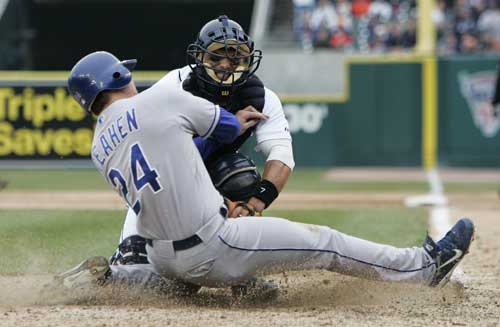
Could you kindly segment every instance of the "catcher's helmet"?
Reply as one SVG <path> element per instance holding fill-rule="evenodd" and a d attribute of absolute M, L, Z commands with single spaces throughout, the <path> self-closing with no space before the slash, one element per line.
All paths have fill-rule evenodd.
<path fill-rule="evenodd" d="M 208 170 L 213 183 L 218 191 L 225 197 L 233 201 L 245 201 L 251 198 L 255 193 L 256 188 L 259 184 L 261 177 L 255 164 L 252 160 L 240 153 L 236 152 L 237 153 L 228 153 L 223 155 L 209 165 Z"/>
<path fill-rule="evenodd" d="M 85 110 L 90 111 L 93 103 L 99 93 L 108 90 L 115 90 L 124 88 L 129 84 L 132 78 L 131 73 L 138 61 L 134 59 L 120 61 L 115 56 L 108 52 L 103 51 L 99 51 L 90 54 L 84 57 L 72 68 L 68 81 L 68 88 L 70 93 Z"/>
<path fill-rule="evenodd" d="M 200 31 L 195 42 L 189 45 L 187 49 L 187 62 L 193 71 L 197 79 L 211 86 L 218 95 L 229 96 L 233 89 L 245 83 L 249 77 L 255 73 L 259 66 L 262 55 L 261 50 L 255 50 L 253 40 L 247 35 L 239 24 L 226 16 L 222 15 L 204 25 Z M 228 58 L 235 67 L 233 71 L 214 67 L 209 62 L 218 62 L 224 58 Z M 224 76 L 219 78 L 218 74 Z"/>

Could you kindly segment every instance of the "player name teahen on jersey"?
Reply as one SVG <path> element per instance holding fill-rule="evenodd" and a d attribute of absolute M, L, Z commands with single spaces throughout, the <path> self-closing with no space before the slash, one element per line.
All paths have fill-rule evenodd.
<path fill-rule="evenodd" d="M 96 160 L 101 166 L 105 164 L 107 157 L 113 152 L 117 145 L 121 143 L 130 133 L 139 130 L 139 126 L 136 117 L 136 113 L 134 108 L 132 108 L 127 110 L 121 115 L 98 135 L 99 142 L 101 149 L 98 149 L 96 144 L 92 150 L 92 154 Z M 97 124 L 100 125 L 106 124 L 105 113 L 98 118 Z"/>

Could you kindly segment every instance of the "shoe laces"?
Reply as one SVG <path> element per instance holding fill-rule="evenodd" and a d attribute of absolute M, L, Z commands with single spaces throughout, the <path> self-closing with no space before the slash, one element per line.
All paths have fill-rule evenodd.
<path fill-rule="evenodd" d="M 441 240 L 437 242 L 437 244 L 439 251 L 448 250 L 453 249 L 456 245 L 456 236 L 454 232 L 453 231 L 449 231 Z"/>

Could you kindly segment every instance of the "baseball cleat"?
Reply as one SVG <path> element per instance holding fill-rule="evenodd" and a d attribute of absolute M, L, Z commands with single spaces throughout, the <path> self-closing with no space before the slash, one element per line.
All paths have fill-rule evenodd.
<path fill-rule="evenodd" d="M 429 253 L 436 263 L 436 270 L 428 286 L 434 287 L 438 286 L 441 287 L 445 285 L 449 280 L 454 270 L 463 258 L 468 252 L 469 248 L 474 236 L 474 224 L 469 218 L 462 218 L 457 222 L 443 238 L 436 243 L 428 236 L 425 241 L 423 247 Z"/>
<path fill-rule="evenodd" d="M 252 279 L 242 284 L 232 286 L 231 289 L 233 297 L 243 300 L 258 301 L 273 301 L 278 297 L 279 293 L 279 286 L 272 280 L 265 280 L 262 278 L 252 278 Z"/>
<path fill-rule="evenodd" d="M 85 287 L 89 287 L 97 285 L 101 285 L 105 283 L 111 273 L 108 261 L 105 257 L 97 256 L 85 260 L 75 267 L 54 277 L 56 283 L 69 289 L 73 289 Z"/>

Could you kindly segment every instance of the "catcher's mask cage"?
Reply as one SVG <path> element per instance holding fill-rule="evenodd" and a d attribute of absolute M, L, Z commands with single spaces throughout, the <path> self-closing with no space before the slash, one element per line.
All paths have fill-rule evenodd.
<path fill-rule="evenodd" d="M 262 50 L 254 50 L 254 42 L 244 31 L 240 25 L 234 21 L 223 15 L 209 22 L 202 27 L 195 42 L 189 45 L 187 49 L 187 62 L 197 78 L 205 83 L 217 88 L 218 92 L 223 96 L 229 96 L 232 90 L 244 84 L 250 76 L 252 76 L 259 67 L 262 56 Z M 232 69 L 230 70 L 215 67 L 220 60 L 227 58 L 231 63 Z"/>

